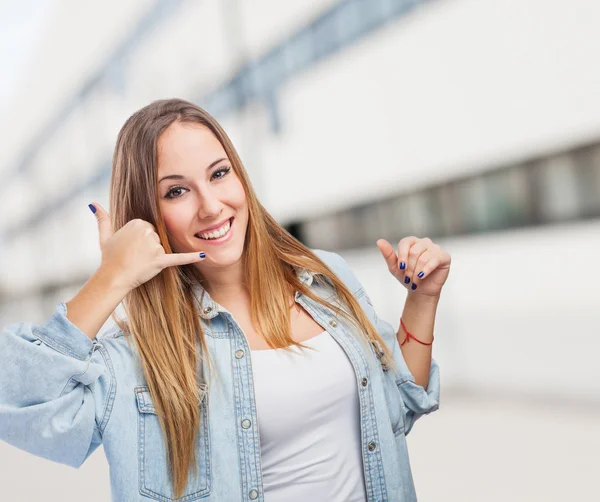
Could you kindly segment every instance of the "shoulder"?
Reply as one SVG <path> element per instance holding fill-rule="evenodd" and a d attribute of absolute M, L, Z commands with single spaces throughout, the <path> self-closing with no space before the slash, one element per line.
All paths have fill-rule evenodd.
<path fill-rule="evenodd" d="M 119 338 L 125 336 L 122 330 L 115 324 L 102 330 L 96 337 L 97 340 L 106 340 Z"/>
<path fill-rule="evenodd" d="M 96 351 L 98 356 L 104 359 L 105 363 L 109 368 L 115 380 L 119 381 L 130 378 L 131 372 L 136 370 L 139 360 L 139 355 L 137 347 L 132 336 L 124 333 L 117 325 L 102 330 L 96 337 L 100 350 Z"/>
<path fill-rule="evenodd" d="M 360 290 L 362 286 L 358 279 L 345 259 L 337 253 L 330 251 L 318 249 L 311 249 L 311 251 L 317 255 L 336 275 L 348 287 L 353 294 Z"/>
<path fill-rule="evenodd" d="M 133 355 L 131 344 L 134 341 L 130 335 L 124 333 L 119 326 L 115 324 L 112 324 L 107 327 L 104 327 L 96 337 L 96 339 L 107 351 L 111 357 L 133 357 Z"/>
<path fill-rule="evenodd" d="M 106 323 L 102 327 L 96 337 L 99 341 L 102 340 L 104 341 L 121 339 L 121 341 L 125 341 L 126 338 L 130 338 L 130 334 L 127 333 L 130 323 L 127 315 L 121 305 L 119 305 L 113 314 L 108 319 Z M 114 313 L 119 321 L 119 323 L 115 322 Z M 121 328 L 122 325 L 125 329 L 125 333 Z"/>

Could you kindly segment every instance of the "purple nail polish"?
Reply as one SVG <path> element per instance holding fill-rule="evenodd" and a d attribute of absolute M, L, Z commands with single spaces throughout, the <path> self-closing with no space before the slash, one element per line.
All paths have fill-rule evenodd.
<path fill-rule="evenodd" d="M 201 258 L 205 258 L 206 254 L 204 252 L 200 252 L 199 255 Z"/>
<path fill-rule="evenodd" d="M 424 272 L 422 270 L 418 275 L 419 278 L 422 278 L 424 276 Z"/>
<path fill-rule="evenodd" d="M 94 205 L 92 204 L 88 204 L 88 206 L 92 212 L 93 213 L 95 214 L 96 213 L 96 209 Z"/>

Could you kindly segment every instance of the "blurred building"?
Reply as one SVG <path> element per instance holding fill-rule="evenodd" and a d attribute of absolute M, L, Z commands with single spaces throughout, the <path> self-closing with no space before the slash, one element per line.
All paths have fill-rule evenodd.
<path fill-rule="evenodd" d="M 600 75 L 597 63 L 600 44 L 600 3 L 590 0 L 551 2 L 540 0 L 290 0 L 182 0 L 85 3 L 57 0 L 18 95 L 7 109 L 8 125 L 0 165 L 0 321 L 43 320 L 59 301 L 69 299 L 99 264 L 97 228 L 86 204 L 96 199 L 108 207 L 108 183 L 116 134 L 129 115 L 156 98 L 181 97 L 202 105 L 219 119 L 238 149 L 264 206 L 294 235 L 310 247 L 340 251 L 356 271 L 382 316 L 397 327 L 405 290 L 390 276 L 374 242 L 383 237 L 394 245 L 406 235 L 429 236 L 452 253 L 453 265 L 436 324 L 436 356 L 449 392 L 522 403 L 598 411 L 600 407 L 600 372 L 595 356 L 600 346 L 596 333 L 600 320 L 598 251 L 600 244 Z"/>

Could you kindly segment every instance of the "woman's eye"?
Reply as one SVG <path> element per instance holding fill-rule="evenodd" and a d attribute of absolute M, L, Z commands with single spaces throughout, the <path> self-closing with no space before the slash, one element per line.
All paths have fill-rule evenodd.
<path fill-rule="evenodd" d="M 181 191 L 185 190 L 187 190 L 182 187 L 174 187 L 168 191 L 165 195 L 165 198 L 169 199 L 176 198 L 180 197 L 182 195 Z"/>
<path fill-rule="evenodd" d="M 228 172 L 229 172 L 231 168 L 229 167 L 224 167 L 220 168 L 213 173 L 213 178 L 220 179 L 226 176 Z M 222 174 L 221 176 L 215 176 L 219 173 L 223 173 Z"/>
<path fill-rule="evenodd" d="M 165 199 L 171 199 L 178 198 L 182 196 L 184 192 L 189 191 L 189 190 L 181 186 L 177 186 L 170 189 L 165 195 Z M 211 179 L 220 179 L 226 176 L 230 171 L 232 167 L 226 166 L 227 167 L 222 167 L 216 170 L 212 175 Z"/>

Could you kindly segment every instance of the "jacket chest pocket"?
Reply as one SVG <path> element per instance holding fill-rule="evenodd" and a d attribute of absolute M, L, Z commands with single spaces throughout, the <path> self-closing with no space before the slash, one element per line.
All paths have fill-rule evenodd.
<path fill-rule="evenodd" d="M 200 429 L 196 436 L 196 450 L 198 470 L 197 477 L 191 470 L 185 490 L 180 498 L 175 499 L 167 462 L 167 453 L 163 434 L 151 395 L 147 386 L 137 386 L 135 390 L 138 412 L 138 456 L 139 490 L 141 494 L 152 499 L 167 502 L 175 501 L 182 502 L 188 502 L 208 496 L 210 492 L 210 452 L 208 414 L 208 394 L 205 389 L 201 389 L 201 404 Z"/>

